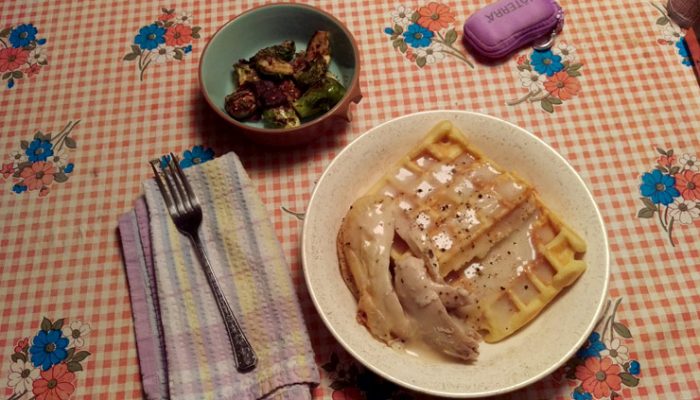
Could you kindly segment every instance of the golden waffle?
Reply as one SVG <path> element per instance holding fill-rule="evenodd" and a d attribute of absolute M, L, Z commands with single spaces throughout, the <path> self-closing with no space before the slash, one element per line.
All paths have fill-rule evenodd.
<path fill-rule="evenodd" d="M 382 194 L 393 198 L 420 230 L 421 239 L 438 261 L 440 275 L 456 285 L 462 285 L 481 296 L 479 306 L 480 313 L 478 326 L 487 332 L 484 337 L 487 342 L 496 342 L 512 334 L 532 319 L 565 287 L 573 283 L 587 266 L 580 258 L 586 247 L 585 242 L 544 205 L 528 183 L 513 173 L 506 171 L 469 144 L 464 135 L 449 122 L 445 121 L 435 126 L 421 142 L 386 173 L 365 195 Z M 525 221 L 534 258 L 501 274 L 494 282 L 500 282 L 495 290 L 479 290 L 464 270 L 480 260 L 500 259 L 494 248 L 508 253 L 509 238 L 515 229 L 524 227 Z M 393 255 L 395 260 L 408 250 L 404 248 L 394 248 Z"/>

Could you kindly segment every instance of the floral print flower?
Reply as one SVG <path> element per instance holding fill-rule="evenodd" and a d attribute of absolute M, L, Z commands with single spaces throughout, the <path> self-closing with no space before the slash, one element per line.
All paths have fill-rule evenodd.
<path fill-rule="evenodd" d="M 19 359 L 10 366 L 10 373 L 8 377 L 8 387 L 13 388 L 13 392 L 16 394 L 28 392 L 32 390 L 32 382 L 40 376 L 40 371 L 30 363 L 22 359 Z"/>
<path fill-rule="evenodd" d="M 689 224 L 700 217 L 700 209 L 697 202 L 690 200 L 686 200 L 679 197 L 676 201 L 668 206 L 669 214 L 674 219 L 682 224 Z"/>
<path fill-rule="evenodd" d="M 420 25 L 414 23 L 414 24 L 409 25 L 407 30 L 403 33 L 404 41 L 414 48 L 427 47 L 430 45 L 431 39 L 434 35 L 434 33 Z"/>
<path fill-rule="evenodd" d="M 192 52 L 192 42 L 200 37 L 201 26 L 192 26 L 192 15 L 186 12 L 177 15 L 174 9 L 161 8 L 163 13 L 151 24 L 141 28 L 135 38 L 130 52 L 123 57 L 123 61 L 137 61 L 140 74 L 140 80 L 143 81 L 145 72 L 149 65 L 162 64 L 171 60 L 183 60 L 185 56 Z"/>
<path fill-rule="evenodd" d="M 674 223 L 686 225 L 700 219 L 700 174 L 697 170 L 696 157 L 689 154 L 683 154 L 677 162 L 673 149 L 665 150 L 657 146 L 656 151 L 661 155 L 656 159 L 657 164 L 653 171 L 642 174 L 642 184 L 639 189 L 643 196 L 641 200 L 644 205 L 637 213 L 637 218 L 652 219 L 658 212 L 658 223 L 665 232 L 671 245 L 675 248 L 676 242 L 674 238 Z"/>
<path fill-rule="evenodd" d="M 24 79 L 37 75 L 42 66 L 47 65 L 47 55 L 42 47 L 46 42 L 46 38 L 38 38 L 38 29 L 31 24 L 20 24 L 13 27 L 11 26 L 4 29 L 0 29 L 0 79 L 6 81 L 4 84 L 6 88 L 11 89 L 19 82 Z"/>
<path fill-rule="evenodd" d="M 138 34 L 134 37 L 134 43 L 144 50 L 152 50 L 156 48 L 161 44 L 165 42 L 164 35 L 166 31 L 164 28 L 155 24 L 150 24 L 152 25 L 145 26 L 140 29 Z"/>
<path fill-rule="evenodd" d="M 40 197 L 46 196 L 50 191 L 49 187 L 53 182 L 62 183 L 69 179 L 68 173 L 73 170 L 67 171 L 68 166 L 71 165 L 69 158 L 73 149 L 77 147 L 76 140 L 70 135 L 73 129 L 81 121 L 69 121 L 59 132 L 45 134 L 41 131 L 36 131 L 31 141 L 23 140 L 19 143 L 21 150 L 13 151 L 10 156 L 11 164 L 3 166 L 0 172 L 6 179 L 10 174 L 13 178 L 12 191 L 18 194 L 28 191 L 37 191 Z"/>
<path fill-rule="evenodd" d="M 45 161 L 49 157 L 53 155 L 53 151 L 51 142 L 44 140 L 38 139 L 34 139 L 29 145 L 26 150 L 26 154 L 30 162 Z"/>
<path fill-rule="evenodd" d="M 12 188 L 13 192 L 17 194 L 20 194 L 26 191 L 27 191 L 27 186 L 19 184 L 15 184 Z"/>
<path fill-rule="evenodd" d="M 527 92 L 522 97 L 509 100 L 505 103 L 512 106 L 527 102 L 539 104 L 544 111 L 551 113 L 555 112 L 555 106 L 560 105 L 576 96 L 581 91 L 581 85 L 578 78 L 581 74 L 582 63 L 576 63 L 575 48 L 566 42 L 560 40 L 556 47 L 545 51 L 531 50 L 528 54 L 522 54 L 516 58 L 516 66 L 521 87 L 526 88 Z"/>
<path fill-rule="evenodd" d="M 605 349 L 600 352 L 600 356 L 603 357 L 609 356 L 610 357 L 619 363 L 623 363 L 629 359 L 628 350 L 626 346 L 622 345 L 619 339 L 615 338 L 609 342 Z"/>
<path fill-rule="evenodd" d="M 31 24 L 21 24 L 14 28 L 11 32 L 9 38 L 10 42 L 14 48 L 21 48 L 29 45 L 33 41 L 35 40 L 38 30 Z"/>
<path fill-rule="evenodd" d="M 696 156 L 686 153 L 681 156 L 679 162 L 681 165 L 682 169 L 687 170 L 698 172 L 700 171 L 700 165 Z"/>
<path fill-rule="evenodd" d="M 685 31 L 678 26 L 668 14 L 666 7 L 659 3 L 650 1 L 649 4 L 655 8 L 661 16 L 659 17 L 655 17 L 656 25 L 660 28 L 659 33 L 660 37 L 656 40 L 659 44 L 671 47 L 673 47 L 680 57 L 682 64 L 688 67 L 692 67 L 693 63 L 688 50 L 687 43 L 685 37 Z"/>
<path fill-rule="evenodd" d="M 678 53 L 682 58 L 682 63 L 687 66 L 692 66 L 693 64 L 692 60 L 690 57 L 686 39 L 682 36 L 675 44 L 676 48 L 678 49 Z"/>
<path fill-rule="evenodd" d="M 590 357 L 598 357 L 603 350 L 605 350 L 605 344 L 601 340 L 600 333 L 593 331 L 589 336 L 586 343 L 576 354 L 576 358 L 584 359 Z"/>
<path fill-rule="evenodd" d="M 522 70 L 519 74 L 520 81 L 522 86 L 526 88 L 531 92 L 544 90 L 544 83 L 546 79 L 546 75 L 535 73 L 537 72 L 526 70 Z"/>
<path fill-rule="evenodd" d="M 176 17 L 174 13 L 166 12 L 165 12 L 158 17 L 158 21 L 162 21 L 163 22 L 169 21 L 175 18 Z"/>
<path fill-rule="evenodd" d="M 660 170 L 656 169 L 649 173 L 645 173 L 642 177 L 642 184 L 640 187 L 640 191 L 643 196 L 649 197 L 654 204 L 660 204 L 667 205 L 671 203 L 675 197 L 681 196 L 680 195 L 679 191 L 674 187 L 676 182 L 673 176 L 662 174 Z"/>
<path fill-rule="evenodd" d="M 41 67 L 40 64 L 32 64 L 27 68 L 23 70 L 24 74 L 28 77 L 31 77 L 39 73 Z"/>
<path fill-rule="evenodd" d="M 443 52 L 443 44 L 433 42 L 429 47 L 425 48 L 420 48 L 416 49 L 416 57 L 424 57 L 426 60 L 426 64 L 432 64 L 442 59 L 446 56 Z"/>
<path fill-rule="evenodd" d="M 36 400 L 68 400 L 75 390 L 75 374 L 69 371 L 66 364 L 59 364 L 48 370 L 41 371 L 41 379 L 33 381 L 33 393 L 36 397 Z"/>
<path fill-rule="evenodd" d="M 191 14 L 187 12 L 183 12 L 175 19 L 178 23 L 188 25 L 192 24 L 193 20 L 193 18 Z"/>
<path fill-rule="evenodd" d="M 593 400 L 593 398 L 591 394 L 590 393 L 576 390 L 572 393 L 572 398 L 575 400 Z"/>
<path fill-rule="evenodd" d="M 667 168 L 676 162 L 676 156 L 672 155 L 671 156 L 661 155 L 657 160 L 658 165 L 660 165 Z"/>
<path fill-rule="evenodd" d="M 27 161 L 28 159 L 26 152 L 27 151 L 25 151 L 16 150 L 11 152 L 10 159 L 12 159 L 14 163 L 18 164 Z"/>
<path fill-rule="evenodd" d="M 14 163 L 10 162 L 11 163 L 7 163 L 3 164 L 1 169 L 0 170 L 0 174 L 2 174 L 3 178 L 7 179 L 10 176 L 14 174 L 14 170 L 15 168 Z"/>
<path fill-rule="evenodd" d="M 27 347 L 29 342 L 29 338 L 27 337 L 24 338 L 19 340 L 18 341 L 14 348 L 14 352 L 17 353 L 23 352 L 25 348 L 26 347 Z"/>
<path fill-rule="evenodd" d="M 675 175 L 675 187 L 683 198 L 687 200 L 700 200 L 700 174 L 690 169 L 686 169 Z"/>
<path fill-rule="evenodd" d="M 531 56 L 531 62 L 532 66 L 538 73 L 545 74 L 548 76 L 552 76 L 563 69 L 562 57 L 554 54 L 550 49 L 545 51 L 534 51 Z"/>
<path fill-rule="evenodd" d="M 29 64 L 34 64 L 43 63 L 47 61 L 47 56 L 45 51 L 43 47 L 36 47 L 29 53 L 28 60 Z"/>
<path fill-rule="evenodd" d="M 48 162 L 39 161 L 27 166 L 21 170 L 20 175 L 29 190 L 37 190 L 49 185 L 53 182 L 54 176 L 57 171 L 54 165 Z"/>
<path fill-rule="evenodd" d="M 388 35 L 394 49 L 402 53 L 405 59 L 415 64 L 420 68 L 433 64 L 451 57 L 457 58 L 474 69 L 474 65 L 465 56 L 462 47 L 455 45 L 459 35 L 453 26 L 456 20 L 449 6 L 433 1 L 425 5 L 412 8 L 405 6 L 400 6 L 391 12 L 392 26 L 384 28 L 384 33 Z"/>
<path fill-rule="evenodd" d="M 413 12 L 409 7 L 401 5 L 397 7 L 394 11 L 391 12 L 392 21 L 396 24 L 400 26 L 407 26 L 411 22 L 410 19 Z"/>
<path fill-rule="evenodd" d="M 571 76 L 567 72 L 563 71 L 557 73 L 549 78 L 544 84 L 545 89 L 556 98 L 563 100 L 568 100 L 574 97 L 579 92 L 581 88 L 580 84 L 576 78 Z"/>
<path fill-rule="evenodd" d="M 0 50 L 0 72 L 11 71 L 18 69 L 28 60 L 29 54 L 26 50 L 19 48 L 4 48 Z"/>
<path fill-rule="evenodd" d="M 30 349 L 32 363 L 37 367 L 41 367 L 43 371 L 45 371 L 64 360 L 67 355 L 66 348 L 69 342 L 67 338 L 62 337 L 62 332 L 59 330 L 40 330 L 33 340 L 33 344 Z"/>
<path fill-rule="evenodd" d="M 629 368 L 628 370 L 630 374 L 635 375 L 639 375 L 641 371 L 640 364 L 638 361 L 634 360 L 631 360 L 629 364 Z"/>
<path fill-rule="evenodd" d="M 420 25 L 432 31 L 438 31 L 447 28 L 455 22 L 455 18 L 448 6 L 435 2 L 430 2 L 427 6 L 418 8 L 417 12 L 419 16 L 416 22 Z"/>
<path fill-rule="evenodd" d="M 677 42 L 681 37 L 679 30 L 675 26 L 671 24 L 667 24 L 661 31 L 661 35 L 663 40 L 668 43 L 673 44 Z"/>
<path fill-rule="evenodd" d="M 65 166 L 68 162 L 68 152 L 64 149 L 60 149 L 62 150 L 55 151 L 52 155 L 47 158 L 47 161 L 53 163 L 57 168 L 58 169 Z"/>
<path fill-rule="evenodd" d="M 639 368 L 639 363 L 634 360 L 626 362 L 630 354 L 626 342 L 632 339 L 632 332 L 622 321 L 615 321 L 622 298 L 614 299 L 609 299 L 605 307 L 604 315 L 600 318 L 587 342 L 561 369 L 561 376 L 569 380 L 569 384 L 575 388 L 571 393 L 571 398 L 577 400 L 620 399 L 620 390 L 624 386 L 632 388 L 638 386 L 640 379 L 636 377 L 632 368 Z M 615 362 L 616 358 L 620 362 Z"/>
<path fill-rule="evenodd" d="M 161 46 L 153 52 L 154 55 L 152 59 L 154 63 L 159 64 L 166 62 L 170 59 L 174 58 L 175 52 L 173 47 L 167 46 Z"/>
<path fill-rule="evenodd" d="M 179 46 L 189 44 L 192 40 L 192 29 L 190 26 L 183 24 L 179 24 L 168 28 L 164 36 L 165 42 L 168 46 Z"/>
<path fill-rule="evenodd" d="M 187 168 L 197 164 L 203 163 L 212 160 L 214 157 L 214 151 L 209 148 L 205 148 L 200 145 L 196 145 L 190 150 L 185 150 L 183 154 L 183 159 L 179 161 L 182 168 Z"/>
<path fill-rule="evenodd" d="M 14 347 L 14 352 L 8 357 L 12 360 L 8 377 L 7 386 L 14 390 L 11 398 L 16 400 L 30 398 L 34 400 L 69 400 L 76 390 L 76 376 L 74 372 L 84 370 L 82 363 L 91 353 L 76 346 L 78 338 L 83 338 L 89 331 L 89 325 L 76 320 L 69 324 L 63 319 L 52 321 L 47 318 L 43 318 L 40 324 L 41 328 L 33 339 L 30 348 L 28 336 L 18 340 Z M 75 338 L 71 342 L 60 334 L 72 328 L 70 335 Z"/>
<path fill-rule="evenodd" d="M 553 50 L 553 54 L 561 56 L 562 62 L 567 62 L 572 63 L 576 61 L 575 48 L 569 44 L 565 42 L 559 42 Z"/>
<path fill-rule="evenodd" d="M 609 397 L 612 390 L 620 390 L 622 381 L 618 375 L 621 371 L 621 367 L 613 362 L 610 357 L 605 357 L 601 359 L 594 357 L 590 357 L 585 360 L 584 365 L 579 365 L 576 369 L 576 378 L 582 381 L 582 386 L 585 391 L 590 393 L 596 398 Z"/>
<path fill-rule="evenodd" d="M 73 321 L 67 326 L 64 325 L 63 330 L 63 334 L 69 341 L 69 346 L 73 346 L 79 348 L 84 346 L 84 337 L 92 330 L 89 324 L 78 321 Z"/>

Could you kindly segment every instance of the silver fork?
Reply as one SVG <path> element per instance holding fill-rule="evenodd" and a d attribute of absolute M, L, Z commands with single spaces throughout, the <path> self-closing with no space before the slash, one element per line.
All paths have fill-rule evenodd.
<path fill-rule="evenodd" d="M 174 154 L 170 153 L 170 157 L 165 168 L 161 168 L 161 159 L 155 159 L 150 161 L 154 174 L 170 215 L 179 231 L 186 235 L 192 243 L 209 285 L 213 293 L 231 344 L 237 369 L 242 372 L 252 370 L 257 365 L 257 356 L 242 330 L 221 289 L 204 250 L 204 247 L 198 234 L 198 229 L 202 221 L 202 212 L 200 204 L 179 164 L 178 160 Z"/>

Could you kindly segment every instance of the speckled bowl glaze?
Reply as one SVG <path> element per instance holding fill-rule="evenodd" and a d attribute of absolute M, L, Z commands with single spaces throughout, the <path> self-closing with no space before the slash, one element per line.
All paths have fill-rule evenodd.
<path fill-rule="evenodd" d="M 430 111 L 400 117 L 373 128 L 348 145 L 330 164 L 318 182 L 310 200 L 303 227 L 302 244 L 303 273 L 312 299 L 326 326 L 347 351 L 370 369 L 399 385 L 429 394 L 460 398 L 495 395 L 515 390 L 530 384 L 548 375 L 570 358 L 585 341 L 602 313 L 608 285 L 609 269 L 608 243 L 603 221 L 591 193 L 572 167 L 546 143 L 527 131 L 505 121 L 482 114 L 460 111 Z M 481 343 L 479 360 L 472 365 L 418 358 L 391 348 L 373 338 L 365 328 L 356 321 L 356 301 L 345 285 L 339 271 L 335 240 L 341 221 L 350 205 L 374 183 L 392 165 L 420 141 L 435 124 L 447 119 L 468 136 L 468 140 L 501 165 L 516 172 L 531 182 L 548 205 L 562 216 L 587 241 L 588 247 L 585 257 L 588 268 L 575 284 L 561 293 L 538 317 L 510 338 L 495 344 Z"/>
<path fill-rule="evenodd" d="M 199 72 L 200 87 L 205 99 L 212 109 L 237 130 L 253 141 L 261 144 L 280 146 L 306 143 L 323 134 L 329 134 L 342 129 L 351 119 L 349 109 L 351 102 L 358 103 L 362 98 L 359 82 L 360 66 L 359 51 L 351 33 L 338 19 L 317 8 L 300 4 L 277 3 L 254 8 L 239 15 L 221 27 L 209 41 L 200 59 Z M 294 40 L 298 51 L 303 50 L 311 37 L 318 30 L 325 30 L 330 32 L 332 58 L 329 69 L 347 89 L 347 93 L 336 106 L 324 114 L 295 128 L 287 129 L 266 129 L 261 122 L 239 122 L 227 114 L 224 107 L 225 97 L 235 90 L 232 65 L 240 59 L 249 59 L 260 49 L 288 40 Z"/>

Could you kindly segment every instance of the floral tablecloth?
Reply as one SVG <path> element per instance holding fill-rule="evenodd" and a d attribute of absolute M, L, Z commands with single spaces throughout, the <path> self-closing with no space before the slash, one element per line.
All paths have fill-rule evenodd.
<path fill-rule="evenodd" d="M 560 0 L 567 16 L 564 29 L 551 51 L 523 50 L 502 64 L 487 66 L 475 61 L 461 46 L 462 21 L 488 1 L 454 2 L 312 1 L 342 20 L 355 35 L 361 51 L 363 100 L 353 110 L 354 120 L 348 129 L 324 137 L 308 146 L 294 149 L 264 149 L 246 142 L 208 108 L 198 89 L 197 63 L 208 38 L 227 20 L 261 2 L 192 0 L 165 4 L 119 0 L 111 2 L 8 0 L 0 5 L 0 311 L 3 324 L 0 336 L 0 396 L 10 399 L 136 399 L 142 396 L 131 309 L 116 229 L 117 216 L 131 207 L 149 173 L 147 160 L 175 150 L 191 165 L 234 150 L 240 156 L 266 205 L 294 274 L 323 381 L 314 392 L 315 398 L 350 399 L 412 398 L 416 396 L 369 373 L 339 348 L 316 315 L 301 278 L 298 252 L 302 217 L 313 186 L 332 158 L 350 141 L 377 124 L 408 113 L 432 109 L 472 110 L 500 117 L 528 129 L 553 146 L 580 172 L 600 206 L 609 233 L 612 270 L 608 311 L 584 347 L 560 370 L 539 382 L 506 397 L 578 399 L 625 398 L 695 399 L 700 397 L 700 319 L 698 282 L 700 218 L 700 94 L 684 38 L 685 33 L 670 21 L 661 2 L 621 0 L 582 1 Z"/>

